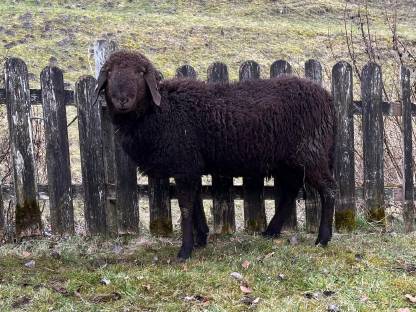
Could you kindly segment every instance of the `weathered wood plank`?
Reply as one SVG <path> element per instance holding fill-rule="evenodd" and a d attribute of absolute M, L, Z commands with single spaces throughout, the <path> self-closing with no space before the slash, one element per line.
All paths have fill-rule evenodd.
<path fill-rule="evenodd" d="M 374 63 L 367 63 L 362 70 L 362 75 L 361 90 L 363 106 L 363 147 L 364 169 L 364 196 L 367 218 L 370 220 L 384 223 L 385 219 L 384 194 L 383 190 L 384 184 L 384 171 L 383 167 L 384 157 L 383 134 L 384 130 L 383 125 L 383 117 L 381 104 L 382 102 L 382 74 L 380 66 Z"/>
<path fill-rule="evenodd" d="M 397 202 L 403 202 L 403 197 L 402 186 L 386 186 L 384 189 L 385 200 Z M 244 190 L 242 185 L 231 186 L 231 195 L 234 200 L 244 200 Z M 3 199 L 6 201 L 15 198 L 14 189 L 12 185 L 2 185 Z M 82 199 L 84 195 L 84 189 L 82 184 L 72 184 L 72 197 L 75 198 Z M 274 186 L 264 186 L 263 191 L 265 201 L 266 200 L 271 200 L 275 198 L 275 191 Z M 48 185 L 40 184 L 38 186 L 38 197 L 43 200 L 48 200 Z M 203 199 L 213 199 L 212 192 L 212 187 L 209 185 L 202 185 L 201 195 Z M 148 184 L 137 184 L 137 192 L 144 198 L 149 197 L 149 188 Z M 170 184 L 168 188 L 169 190 L 169 199 L 176 199 L 177 193 L 175 184 Z M 356 199 L 363 199 L 363 187 L 356 187 L 355 192 Z M 115 185 L 107 185 L 107 190 L 108 196 L 115 197 Z M 304 196 L 302 190 L 298 195 L 297 200 L 302 200 Z"/>
<path fill-rule="evenodd" d="M 121 141 L 118 134 L 115 134 L 115 139 L 116 187 L 116 206 L 118 225 L 118 235 L 129 234 L 134 234 L 139 232 L 139 212 L 137 186 L 137 170 L 135 162 L 122 150 Z"/>
<path fill-rule="evenodd" d="M 265 230 L 267 221 L 266 219 L 264 197 L 264 176 L 248 176 L 243 178 L 244 200 L 244 211 L 245 229 L 249 232 L 262 232 Z M 254 61 L 250 60 L 241 64 L 239 71 L 239 79 L 242 81 L 260 78 L 260 65 Z"/>
<path fill-rule="evenodd" d="M 6 234 L 6 223 L 4 205 L 3 200 L 3 196 L 1 188 L 1 184 L 0 187 L 0 241 Z"/>
<path fill-rule="evenodd" d="M 148 189 L 150 217 L 150 225 L 149 223 L 150 230 L 153 235 L 162 236 L 168 236 L 172 234 L 173 227 L 172 224 L 171 207 L 169 178 L 156 178 L 149 176 L 148 179 L 149 184 Z"/>
<path fill-rule="evenodd" d="M 292 74 L 292 68 L 290 64 L 286 61 L 282 60 L 277 60 L 271 65 L 270 72 L 270 77 L 272 78 L 287 74 Z M 290 230 L 295 230 L 297 227 L 297 220 L 296 205 L 295 201 L 289 208 L 291 212 L 289 216 L 283 227 L 283 231 Z M 274 177 L 275 197 L 274 199 L 275 203 L 275 213 L 279 213 L 278 210 L 279 210 L 278 203 L 281 196 L 281 191 L 279 185 L 279 179 L 276 177 Z"/>
<path fill-rule="evenodd" d="M 37 200 L 37 196 L 35 172 L 35 167 L 30 118 L 31 113 L 29 83 L 28 82 L 28 73 L 26 65 L 23 61 L 17 58 L 8 58 L 5 63 L 5 81 L 7 112 L 10 138 L 11 152 L 12 156 L 16 199 L 16 237 L 24 237 L 41 235 L 42 228 L 41 219 L 41 214 Z"/>
<path fill-rule="evenodd" d="M 411 97 L 410 70 L 402 65 L 401 70 L 401 95 L 402 107 L 403 139 L 404 154 L 403 155 L 403 190 L 404 194 L 403 203 L 403 215 L 405 232 L 412 232 L 415 228 L 415 215 L 414 196 L 413 173 L 412 141 L 412 132 Z"/>
<path fill-rule="evenodd" d="M 112 184 L 116 185 L 116 190 L 124 191 L 118 186 L 116 168 L 116 160 L 125 159 L 125 155 L 121 156 L 121 158 L 116 159 L 115 153 L 116 147 L 115 148 L 116 142 L 114 136 L 115 131 L 112 123 L 111 118 L 104 96 L 101 95 L 97 104 L 102 107 L 102 118 L 101 122 L 102 132 L 102 138 L 104 157 L 104 163 L 106 184 Z M 118 211 L 120 207 L 121 210 L 125 209 L 129 210 L 132 207 L 118 206 L 117 202 L 117 198 L 123 198 L 125 194 L 116 194 L 115 198 L 106 196 L 106 211 L 108 231 L 111 235 L 117 235 L 118 231 L 119 223 L 122 222 L 122 218 L 118 216 L 118 213 L 125 215 L 122 211 Z M 114 40 L 100 39 L 94 42 L 95 79 L 97 79 L 101 69 L 108 57 L 119 48 Z M 127 181 L 131 180 L 131 177 L 126 177 Z M 120 148 L 120 152 L 123 153 L 125 152 Z M 129 198 L 128 194 L 125 199 Z M 118 167 L 122 168 L 122 164 Z"/>
<path fill-rule="evenodd" d="M 231 188 L 233 184 L 233 177 L 226 177 L 218 175 L 212 175 L 213 215 L 214 234 L 227 234 L 235 232 L 235 215 L 234 202 L 231 195 Z M 228 69 L 226 65 L 219 62 L 215 62 L 208 67 L 207 74 L 208 82 L 215 83 L 228 82 L 229 78 L 228 75 Z"/>
<path fill-rule="evenodd" d="M 338 190 L 335 207 L 335 226 L 337 231 L 352 231 L 355 227 L 355 217 L 356 213 L 355 202 L 355 173 L 354 150 L 354 123 L 352 111 L 353 85 L 352 66 L 346 62 L 339 62 L 332 68 L 332 88 L 333 102 L 335 107 L 337 127 L 334 174 L 337 182 Z"/>
<path fill-rule="evenodd" d="M 270 77 L 277 77 L 281 75 L 288 74 L 292 74 L 292 69 L 291 65 L 286 61 L 284 60 L 278 60 L 274 62 L 273 62 L 270 68 Z"/>
<path fill-rule="evenodd" d="M 92 104 L 91 99 L 95 89 L 96 81 L 92 76 L 83 76 L 76 82 L 75 99 L 78 110 L 78 118 L 79 136 L 81 160 L 82 177 L 84 192 L 84 216 L 89 234 L 107 234 L 108 228 L 107 224 L 106 201 L 106 190 L 104 160 L 102 139 L 101 112 L 100 106 L 96 104 Z"/>
<path fill-rule="evenodd" d="M 197 79 L 197 73 L 193 67 L 190 65 L 187 64 L 183 65 L 176 70 L 176 77 L 178 78 L 182 78 Z"/>
<path fill-rule="evenodd" d="M 305 186 L 305 223 L 306 231 L 310 233 L 317 233 L 319 228 L 319 224 L 321 212 L 321 203 L 319 193 L 309 185 L 307 183 Z M 320 63 L 316 60 L 311 59 L 305 62 L 305 77 L 309 79 L 314 81 L 320 85 L 322 85 L 322 67 Z"/>
<path fill-rule="evenodd" d="M 66 109 L 64 101 L 64 84 L 63 73 L 58 67 L 46 67 L 41 73 L 40 77 L 43 105 L 43 112 L 46 146 L 46 157 L 50 203 L 49 201 L 51 224 L 52 232 L 56 234 L 70 234 L 74 233 L 74 215 L 72 197 L 68 134 L 67 128 Z"/>

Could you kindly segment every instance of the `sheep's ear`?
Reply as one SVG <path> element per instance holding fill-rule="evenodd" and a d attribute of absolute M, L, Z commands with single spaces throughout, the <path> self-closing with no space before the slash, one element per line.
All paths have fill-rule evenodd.
<path fill-rule="evenodd" d="M 155 73 L 153 71 L 149 71 L 144 74 L 144 78 L 148 87 L 149 87 L 152 97 L 154 103 L 158 106 L 160 106 L 161 98 L 161 96 L 158 90 L 158 85 L 156 81 Z"/>
<path fill-rule="evenodd" d="M 99 75 L 97 79 L 97 83 L 96 87 L 94 91 L 93 102 L 92 104 L 94 105 L 97 101 L 99 96 L 100 91 L 104 88 L 107 82 L 107 71 L 103 68 L 102 68 Z"/>

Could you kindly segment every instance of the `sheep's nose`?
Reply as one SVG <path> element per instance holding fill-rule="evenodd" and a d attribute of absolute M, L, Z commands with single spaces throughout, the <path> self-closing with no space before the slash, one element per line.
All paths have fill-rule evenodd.
<path fill-rule="evenodd" d="M 126 98 L 121 98 L 120 101 L 121 106 L 124 106 L 128 101 L 128 99 Z"/>

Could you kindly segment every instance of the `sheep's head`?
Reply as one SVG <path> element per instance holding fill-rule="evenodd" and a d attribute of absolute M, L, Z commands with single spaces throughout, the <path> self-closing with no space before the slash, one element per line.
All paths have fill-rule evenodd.
<path fill-rule="evenodd" d="M 137 111 L 144 111 L 149 104 L 149 98 L 155 105 L 159 106 L 161 98 L 158 88 L 158 80 L 156 77 L 157 73 L 150 61 L 144 56 L 138 53 L 121 51 L 112 54 L 103 66 L 98 76 L 94 102 L 96 102 L 100 91 L 105 89 L 107 103 L 111 111 L 115 114 L 122 114 Z"/>

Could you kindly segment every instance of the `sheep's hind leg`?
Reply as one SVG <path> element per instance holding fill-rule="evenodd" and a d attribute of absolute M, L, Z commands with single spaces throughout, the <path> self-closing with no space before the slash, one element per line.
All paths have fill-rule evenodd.
<path fill-rule="evenodd" d="M 277 177 L 282 179 L 279 181 L 280 193 L 280 197 L 277 209 L 265 232 L 261 233 L 266 237 L 277 237 L 280 235 L 282 227 L 289 216 L 294 202 L 301 187 L 303 182 L 303 175 L 289 170 L 286 173 L 286 169 L 285 172 L 281 174 Z"/>
<path fill-rule="evenodd" d="M 175 177 L 175 180 L 177 188 L 177 193 L 181 214 L 182 241 L 182 245 L 180 250 L 178 254 L 178 259 L 181 261 L 188 259 L 191 255 L 193 248 L 194 243 L 193 230 L 193 225 L 194 205 L 198 191 L 198 183 L 200 180 L 197 176 L 196 178 L 190 177 Z"/>
<path fill-rule="evenodd" d="M 324 167 L 307 173 L 307 178 L 309 183 L 318 190 L 321 199 L 322 209 L 319 231 L 315 244 L 318 245 L 326 246 L 332 237 L 332 231 L 334 210 L 336 190 L 336 183 L 330 172 L 330 168 Z"/>
<path fill-rule="evenodd" d="M 203 207 L 203 203 L 200 195 L 200 191 L 201 187 L 199 185 L 193 208 L 194 231 L 195 235 L 195 241 L 194 245 L 196 248 L 203 247 L 207 245 L 207 240 L 209 232 L 209 228 L 207 224 L 205 213 Z"/>

